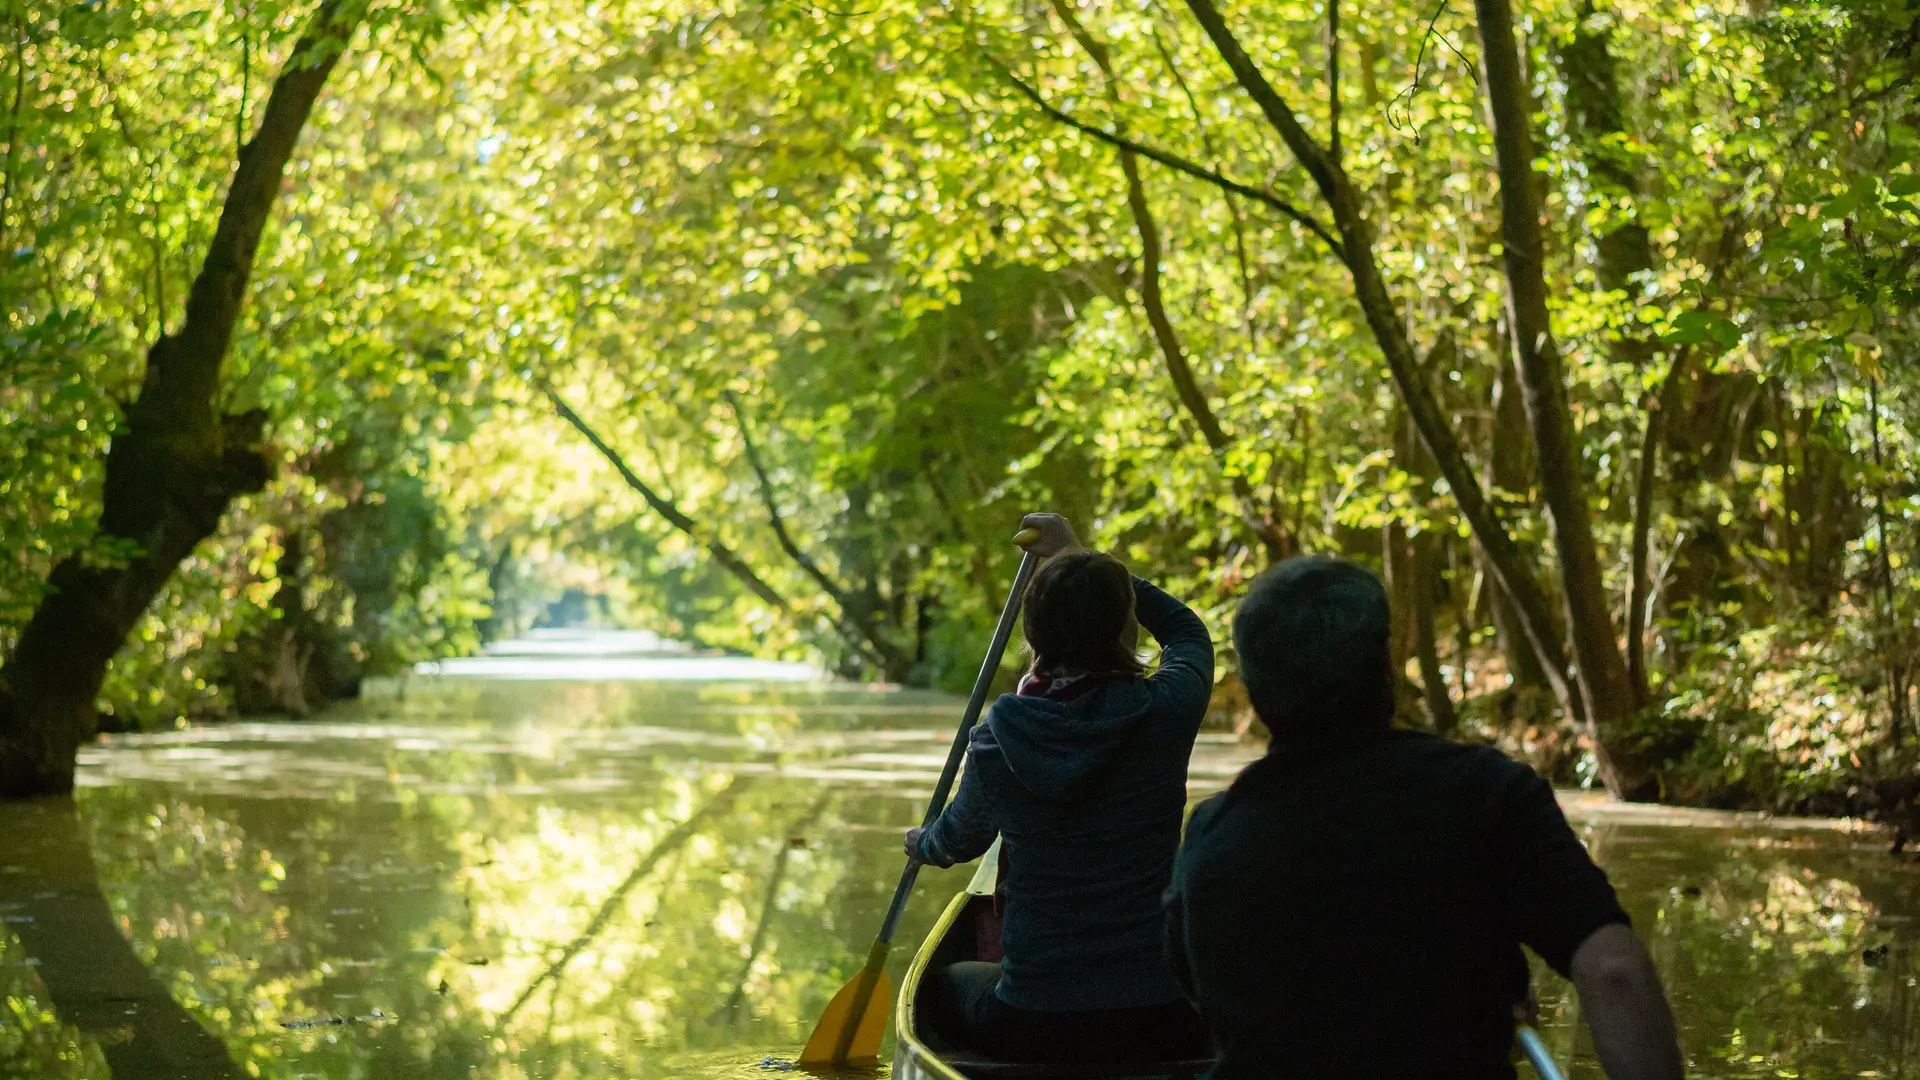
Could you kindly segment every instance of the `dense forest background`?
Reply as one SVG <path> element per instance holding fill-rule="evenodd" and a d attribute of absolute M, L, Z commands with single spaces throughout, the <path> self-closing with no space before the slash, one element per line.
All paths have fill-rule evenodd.
<path fill-rule="evenodd" d="M 304 715 L 373 677 L 524 630 L 561 603 L 711 647 L 811 659 L 852 678 L 964 686 L 1011 572 L 1019 514 L 1046 507 L 1200 607 L 1221 640 L 1239 587 L 1277 558 L 1333 551 L 1383 570 L 1396 600 L 1406 722 L 1497 742 L 1557 776 L 1641 798 L 1783 809 L 1858 810 L 1875 783 L 1913 772 L 1920 622 L 1919 207 L 1920 10 L 1909 0 L 1612 0 L 1269 3 L 1219 11 L 1208 1 L 546 0 L 515 4 L 5 3 L 0 42 L 0 424 L 0 724 L 22 740 L 64 634 L 108 641 L 99 724 L 124 731 L 246 711 Z M 232 464 L 172 503 L 185 445 Z M 92 588 L 131 614 L 90 622 L 77 598 Z M 1226 652 L 1220 722 L 1244 724 Z M 227 341 L 198 334 L 222 313 L 220 287 L 236 298 Z"/>

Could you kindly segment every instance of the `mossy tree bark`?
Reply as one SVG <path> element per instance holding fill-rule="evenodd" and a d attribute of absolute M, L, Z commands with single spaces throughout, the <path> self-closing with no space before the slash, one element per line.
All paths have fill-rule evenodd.
<path fill-rule="evenodd" d="M 233 498 L 262 489 L 272 468 L 262 444 L 265 411 L 222 415 L 216 403 L 224 369 L 267 218 L 282 188 L 287 164 L 326 81 L 363 15 L 360 0 L 323 0 L 274 85 L 255 135 L 241 150 L 221 214 L 178 330 L 161 336 L 150 349 L 138 397 L 129 405 L 108 450 L 97 542 L 55 565 L 47 590 L 0 673 L 0 797 L 60 794 L 72 789 L 77 748 L 96 730 L 96 698 L 113 656 L 181 562 L 215 530 Z"/>
<path fill-rule="evenodd" d="M 1556 552 L 1581 693 L 1609 788 L 1628 798 L 1652 796 L 1652 764 L 1638 751 L 1629 732 L 1645 697 L 1635 686 L 1615 632 L 1601 571 L 1581 466 L 1577 432 L 1568 402 L 1564 367 L 1551 330 L 1544 273 L 1544 249 L 1532 173 L 1531 101 L 1521 74 L 1510 3 L 1506 0 L 1476 0 L 1488 111 L 1492 123 L 1499 178 L 1509 332 L 1536 456 L 1537 473 Z"/>

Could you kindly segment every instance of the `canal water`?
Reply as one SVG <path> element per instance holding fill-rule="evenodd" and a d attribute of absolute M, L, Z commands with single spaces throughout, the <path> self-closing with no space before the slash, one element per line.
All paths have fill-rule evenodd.
<path fill-rule="evenodd" d="M 311 721 L 231 724 L 108 740 L 86 751 L 75 801 L 0 807 L 0 1075 L 67 1078 L 213 1076 L 209 1051 L 246 1074 L 275 1078 L 766 1077 L 793 1055 L 828 996 L 857 969 L 899 870 L 899 841 L 934 784 L 960 703 L 950 696 L 822 683 L 804 668 L 682 656 L 620 643 L 551 639 L 380 687 Z M 1920 866 L 1886 857 L 1882 837 L 1829 822 L 1771 823 L 1653 809 L 1617 810 L 1571 795 L 1568 810 L 1615 881 L 1670 981 L 1696 1077 L 1900 1077 L 1920 1074 Z M 1574 1076 L 1600 1076 L 1565 985 L 1544 971 L 1540 979 L 1545 1037 Z M 901 929 L 897 969 L 967 872 L 927 870 Z M 1196 799 L 1226 784 L 1251 753 L 1224 737 L 1202 737 L 1190 778 Z"/>

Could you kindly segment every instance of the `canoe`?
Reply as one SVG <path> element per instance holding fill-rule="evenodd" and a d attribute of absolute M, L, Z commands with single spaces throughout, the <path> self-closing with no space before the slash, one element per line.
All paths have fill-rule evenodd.
<path fill-rule="evenodd" d="M 946 1049 L 918 1023 L 921 986 L 929 971 L 957 962 L 982 959 L 981 940 L 997 941 L 997 934 L 981 934 L 997 922 L 992 909 L 999 859 L 999 842 L 996 838 L 968 886 L 949 902 L 913 959 L 901 984 L 895 1014 L 896 1049 L 892 1080 L 1118 1080 L 1124 1078 L 1179 1080 L 1203 1080 L 1214 1064 L 1211 1058 L 1169 1061 L 1071 1065 L 1005 1062 L 971 1051 Z M 1562 1075 L 1539 1036 L 1529 1027 L 1517 1029 L 1519 1047 L 1541 1080 L 1562 1080 Z"/>
<path fill-rule="evenodd" d="M 957 962 L 982 959 L 981 938 L 995 943 L 998 934 L 980 932 L 997 924 L 992 906 L 997 878 L 999 844 L 996 839 L 969 885 L 951 900 L 916 953 L 902 981 L 895 1012 L 896 1048 L 892 1080 L 1116 1080 L 1120 1078 L 1165 1078 L 1169 1080 L 1199 1080 L 1213 1068 L 1212 1058 L 1170 1061 L 1085 1064 L 1044 1064 L 1001 1061 L 976 1052 L 946 1048 L 919 1023 L 921 987 L 929 972 Z"/>

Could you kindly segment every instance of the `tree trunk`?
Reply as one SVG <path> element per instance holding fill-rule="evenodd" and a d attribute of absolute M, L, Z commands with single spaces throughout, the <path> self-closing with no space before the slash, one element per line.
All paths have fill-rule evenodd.
<path fill-rule="evenodd" d="M 1422 694 L 1430 727 L 1440 734 L 1452 733 L 1458 720 L 1438 658 L 1435 602 L 1439 586 L 1437 532 L 1427 526 L 1411 537 L 1397 521 L 1389 528 L 1393 555 L 1400 561 L 1399 576 L 1405 579 L 1392 599 L 1406 604 L 1413 656 L 1419 661 Z M 1391 419 L 1395 465 L 1416 480 L 1410 491 L 1418 502 L 1431 502 L 1436 469 L 1432 457 L 1420 446 L 1403 409 L 1395 409 Z"/>
<path fill-rule="evenodd" d="M 1430 529 L 1423 531 L 1412 539 L 1413 586 L 1416 644 L 1427 710 L 1434 732 L 1450 736 L 1458 727 L 1458 718 L 1439 662 L 1435 624 L 1435 601 L 1439 583 L 1438 568 L 1437 534 Z"/>
<path fill-rule="evenodd" d="M 709 536 L 671 501 L 656 492 L 632 471 L 624 459 L 551 388 L 542 386 L 542 390 L 559 415 L 584 436 L 618 472 L 626 483 L 644 499 L 653 510 L 689 539 L 705 548 L 718 563 L 765 603 L 783 612 L 792 610 L 789 602 L 775 590 L 739 555 L 716 536 Z"/>
<path fill-rule="evenodd" d="M 1500 363 L 1494 389 L 1490 455 L 1490 477 L 1495 499 L 1511 498 L 1524 504 L 1531 501 L 1533 465 L 1531 446 L 1519 386 L 1510 357 Z M 1521 626 L 1519 615 L 1497 575 L 1489 573 L 1489 607 L 1498 641 L 1516 689 L 1527 691 L 1546 689 L 1550 684 L 1541 659 Z M 1483 550 L 1476 544 L 1475 555 L 1483 566 L 1488 563 Z M 1561 637 L 1556 627 L 1556 642 Z"/>
<path fill-rule="evenodd" d="M 1384 579 L 1388 593 L 1390 622 L 1389 649 L 1390 665 L 1395 686 L 1396 718 L 1403 725 L 1414 726 L 1416 722 L 1414 700 L 1426 698 L 1424 686 L 1417 691 L 1406 673 L 1408 662 L 1419 654 L 1416 621 L 1418 604 L 1415 596 L 1418 585 L 1412 545 L 1403 524 L 1397 518 L 1389 520 L 1382 530 Z"/>
<path fill-rule="evenodd" d="M 1596 735 L 1596 752 L 1609 789 L 1626 798 L 1645 798 L 1653 795 L 1653 763 L 1632 747 L 1630 730 L 1644 699 L 1636 692 L 1614 630 L 1598 559 L 1562 362 L 1551 333 L 1544 273 L 1544 249 L 1533 187 L 1530 101 L 1521 78 L 1509 0 L 1476 0 L 1488 105 L 1500 178 L 1502 226 L 1510 334 L 1537 458 L 1540 487 L 1555 545 L 1585 712 Z"/>
<path fill-rule="evenodd" d="M 1692 350 L 1683 345 L 1675 352 L 1660 391 L 1648 414 L 1638 463 L 1631 542 L 1630 587 L 1626 625 L 1628 669 L 1636 690 L 1643 699 L 1650 698 L 1650 679 L 1645 654 L 1646 623 L 1652 586 L 1650 543 L 1653 504 L 1657 487 L 1658 464 L 1668 418 L 1677 405 L 1678 395 Z"/>
<path fill-rule="evenodd" d="M 1292 109 L 1265 78 L 1226 26 L 1212 0 L 1186 1 L 1235 77 L 1308 172 L 1332 210 L 1341 241 L 1337 249 L 1352 278 L 1358 302 L 1424 445 L 1431 451 L 1491 569 L 1511 599 L 1558 697 L 1571 714 L 1603 721 L 1594 729 L 1601 778 L 1615 795 L 1645 796 L 1651 771 L 1635 752 L 1628 727 L 1636 706 L 1601 594 L 1590 589 L 1579 592 L 1580 625 L 1574 635 L 1585 680 L 1572 684 L 1545 593 L 1497 511 L 1486 498 L 1444 415 L 1422 378 L 1406 326 L 1385 285 L 1372 247 L 1374 234 L 1343 169 L 1307 133 Z M 1549 507 L 1587 524 L 1585 533 L 1572 529 L 1564 541 L 1577 555 L 1584 541 L 1584 570 L 1578 561 L 1571 578 L 1582 586 L 1598 585 L 1597 559 L 1579 481 L 1569 491 L 1557 469 Z M 1531 378 L 1525 370 L 1531 420 L 1536 386 L 1556 467 L 1573 464 L 1564 386 L 1551 378 Z M 1510 95 L 1519 88 L 1510 18 L 1505 23 L 1505 61 L 1497 63 L 1508 92 L 1491 95 L 1505 110 L 1525 112 Z M 1551 360 L 1530 376 L 1558 376 L 1551 340 L 1528 340 L 1527 356 Z M 1531 204 L 1531 190 L 1523 174 L 1516 192 L 1503 181 L 1503 196 Z M 1539 279 L 1537 220 L 1524 228 L 1534 238 L 1532 272 Z M 1534 431 L 1544 477 L 1550 451 Z M 1537 290 L 1538 314 L 1544 315 L 1544 284 Z M 1435 350 L 1453 348 L 1444 335 Z M 1502 147 L 1503 167 L 1513 147 Z M 1495 132 L 1513 134 L 1511 122 Z M 1591 619 L 1597 599 L 1600 620 Z"/>
<path fill-rule="evenodd" d="M 113 656 L 176 568 L 216 527 L 234 497 L 262 489 L 272 468 L 261 446 L 265 411 L 223 416 L 216 411 L 216 397 L 263 229 L 283 182 L 285 167 L 325 82 L 359 22 L 362 9 L 352 0 L 324 0 L 274 85 L 255 137 L 242 151 L 212 240 L 177 333 L 163 334 L 150 350 L 139 396 L 128 408 L 107 456 L 97 543 L 62 560 L 50 575 L 48 588 L 0 675 L 0 797 L 66 793 L 72 788 L 77 747 L 95 731 L 97 696 Z"/>
<path fill-rule="evenodd" d="M 1629 203 L 1641 193 L 1641 181 L 1622 145 L 1626 133 L 1625 112 L 1617 77 L 1617 65 L 1611 53 L 1611 30 L 1594 25 L 1596 10 L 1593 0 L 1583 0 L 1577 13 L 1573 33 L 1558 51 L 1570 132 L 1579 150 L 1591 189 L 1619 203 Z M 1648 229 L 1636 219 L 1618 223 L 1596 237 L 1597 277 L 1603 289 L 1616 290 L 1626 287 L 1632 274 L 1653 267 L 1653 252 Z M 1645 344 L 1622 337 L 1614 352 L 1646 359 Z"/>

